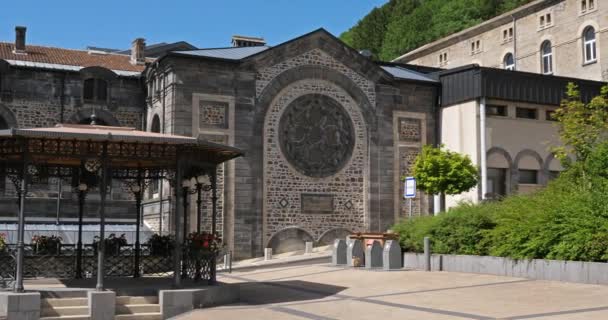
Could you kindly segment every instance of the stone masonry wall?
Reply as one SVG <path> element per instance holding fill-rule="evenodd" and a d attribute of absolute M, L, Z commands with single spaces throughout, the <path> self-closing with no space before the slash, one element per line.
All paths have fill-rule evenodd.
<path fill-rule="evenodd" d="M 264 167 L 265 209 L 266 216 L 265 231 L 266 239 L 284 228 L 296 226 L 305 230 L 317 239 L 326 231 L 336 228 L 347 228 L 355 231 L 366 230 L 366 200 L 367 146 L 366 125 L 356 103 L 343 89 L 327 81 L 315 80 L 302 80 L 285 87 L 280 96 L 276 97 L 267 114 L 265 124 Z M 293 169 L 279 148 L 278 135 L 279 120 L 284 109 L 296 98 L 311 93 L 326 95 L 338 101 L 344 108 L 352 120 L 356 137 L 354 149 L 350 161 L 337 174 L 324 178 L 310 178 Z M 313 214 L 305 214 L 301 212 L 302 193 L 333 195 L 333 212 L 328 214 L 319 213 Z"/>

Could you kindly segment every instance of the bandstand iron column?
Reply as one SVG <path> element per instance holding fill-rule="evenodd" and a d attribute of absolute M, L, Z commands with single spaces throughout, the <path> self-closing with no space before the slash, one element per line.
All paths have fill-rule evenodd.
<path fill-rule="evenodd" d="M 175 239 L 174 260 L 174 268 L 173 283 L 174 287 L 178 288 L 182 286 L 181 277 L 181 270 L 182 244 L 182 237 L 180 234 L 180 220 L 181 216 L 180 212 L 182 208 L 181 206 L 182 196 L 183 198 L 181 184 L 182 186 L 183 165 L 178 152 L 177 157 L 175 175 L 174 179 L 175 199 L 174 227 Z"/>
<path fill-rule="evenodd" d="M 22 156 L 23 166 L 20 175 L 21 180 L 19 188 L 19 207 L 18 228 L 17 251 L 16 278 L 14 288 L 14 292 L 19 293 L 24 291 L 23 281 L 24 265 L 23 267 L 24 259 L 24 238 L 25 216 L 25 198 L 27 197 L 28 169 L 29 160 L 28 149 L 28 144 L 25 140 L 22 146 L 23 150 Z"/>
<path fill-rule="evenodd" d="M 210 176 L 210 180 L 212 192 L 212 234 L 215 235 L 217 230 L 216 231 L 217 213 L 217 199 L 218 201 L 217 192 L 217 167 L 215 167 L 215 168 Z"/>
<path fill-rule="evenodd" d="M 107 187 L 108 171 L 110 170 L 107 157 L 107 141 L 103 145 L 103 151 L 101 161 L 101 182 L 99 190 L 100 190 L 100 206 L 99 210 L 100 216 L 100 240 L 98 244 L 97 278 L 96 291 L 104 291 L 104 282 L 105 270 L 104 265 L 105 259 L 104 255 L 105 251 L 105 211 Z"/>
<path fill-rule="evenodd" d="M 136 278 L 140 277 L 140 248 L 141 250 L 140 241 L 141 215 L 141 207 L 143 191 L 142 179 L 141 174 L 141 170 L 138 170 L 137 179 L 136 183 L 131 190 L 134 194 L 136 201 L 136 217 L 135 252 L 135 256 L 133 277 Z"/>
<path fill-rule="evenodd" d="M 78 279 L 82 279 L 82 230 L 84 205 L 87 193 L 88 185 L 81 180 L 77 186 L 78 192 L 79 207 L 78 218 L 78 229 L 76 255 L 77 253 L 76 264 L 76 273 L 75 277 Z M 81 172 L 80 176 L 82 180 L 83 175 L 82 173 L 84 172 L 81 165 Z"/>

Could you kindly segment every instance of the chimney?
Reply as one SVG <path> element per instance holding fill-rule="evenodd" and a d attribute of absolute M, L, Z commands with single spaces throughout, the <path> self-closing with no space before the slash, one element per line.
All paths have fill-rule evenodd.
<path fill-rule="evenodd" d="M 26 27 L 22 26 L 16 26 L 15 29 L 15 46 L 14 53 L 21 54 L 25 54 L 26 52 Z"/>
<path fill-rule="evenodd" d="M 141 38 L 137 38 L 132 42 L 131 53 L 131 64 L 136 65 L 141 65 L 145 64 L 145 39 Z"/>
<path fill-rule="evenodd" d="M 235 47 L 247 47 L 260 46 L 264 46 L 266 43 L 264 39 L 265 38 L 253 37 L 245 36 L 233 35 L 232 38 L 232 46 Z"/>

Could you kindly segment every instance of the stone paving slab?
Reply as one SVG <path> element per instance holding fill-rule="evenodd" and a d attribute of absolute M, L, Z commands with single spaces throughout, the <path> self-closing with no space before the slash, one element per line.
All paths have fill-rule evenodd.
<path fill-rule="evenodd" d="M 176 319 L 319 319 L 323 320 L 332 319 L 480 319 L 562 319 L 608 319 L 608 286 L 557 282 L 474 274 L 412 271 L 375 271 L 357 270 L 321 264 L 306 266 L 295 266 L 246 271 L 220 275 L 220 281 L 244 284 L 241 294 L 242 304 L 209 309 L 196 310 Z"/>

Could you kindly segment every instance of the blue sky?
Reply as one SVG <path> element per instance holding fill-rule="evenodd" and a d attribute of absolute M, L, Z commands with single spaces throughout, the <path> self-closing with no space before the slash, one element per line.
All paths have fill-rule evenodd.
<path fill-rule="evenodd" d="M 0 12 L 0 41 L 14 41 L 14 25 L 28 26 L 27 43 L 81 49 L 89 45 L 114 48 L 129 48 L 132 40 L 138 37 L 145 37 L 148 44 L 159 42 L 187 41 L 198 47 L 221 47 L 230 45 L 230 37 L 234 34 L 264 37 L 270 45 L 274 45 L 321 27 L 336 35 L 348 29 L 374 7 L 382 5 L 386 0 L 196 0 L 150 0 L 12 0 L 3 2 Z"/>

